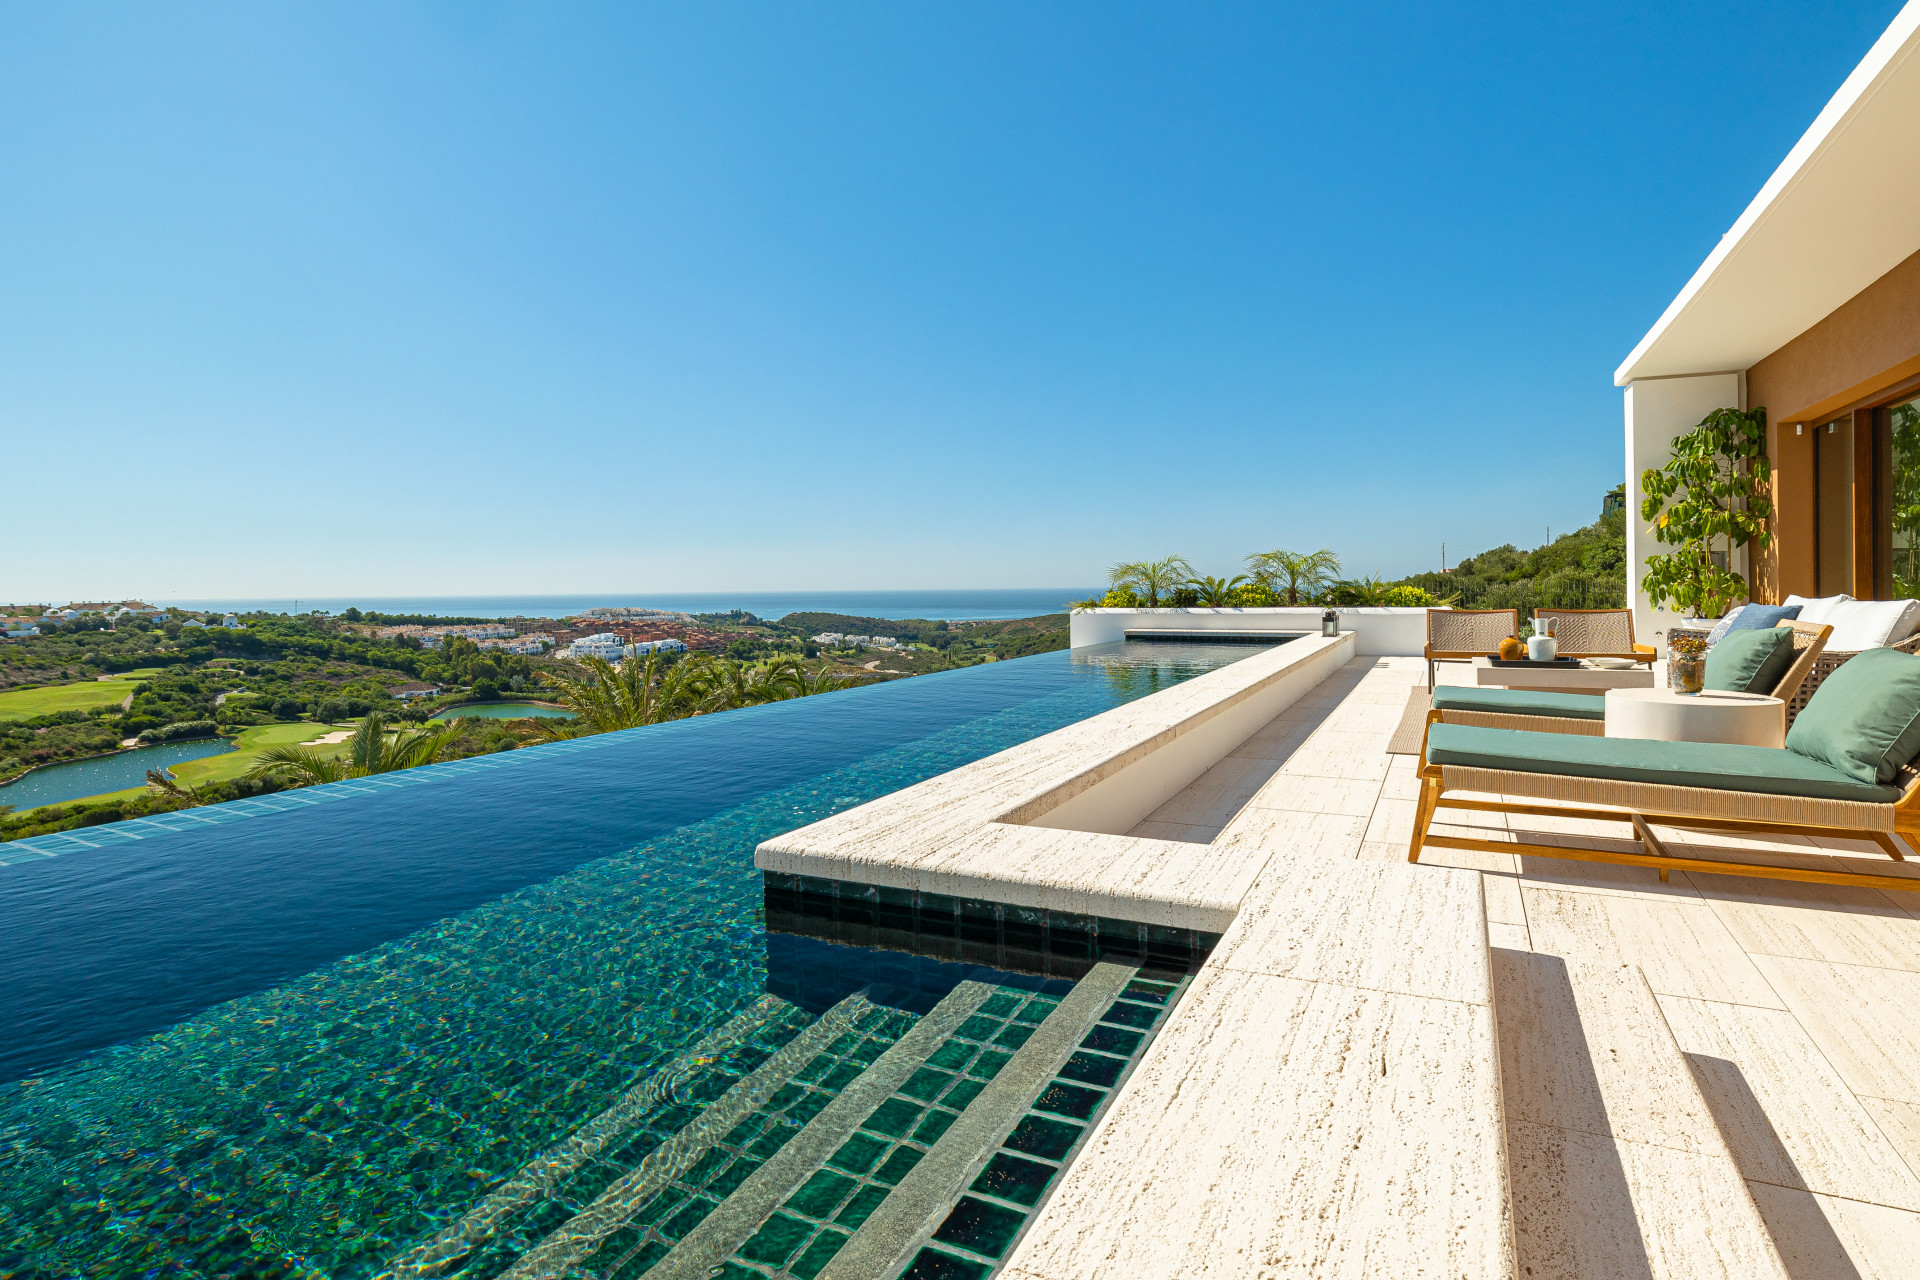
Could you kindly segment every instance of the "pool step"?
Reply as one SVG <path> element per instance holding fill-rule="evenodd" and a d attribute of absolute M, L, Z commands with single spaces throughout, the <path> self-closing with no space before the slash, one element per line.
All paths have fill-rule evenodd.
<path fill-rule="evenodd" d="M 861 992 L 843 999 L 704 1109 L 690 1123 L 611 1184 L 599 1196 L 501 1273 L 504 1280 L 538 1280 L 561 1275 L 626 1225 L 643 1206 L 710 1155 L 723 1137 L 763 1107 L 799 1071 L 876 1009 Z"/>
<path fill-rule="evenodd" d="M 830 1263 L 820 1280 L 877 1280 L 897 1274 L 912 1252 L 947 1218 L 964 1191 L 1029 1106 L 1040 1086 L 1055 1074 L 1138 971 L 1133 967 L 1101 962 L 1082 979 L 954 1124 Z"/>
<path fill-rule="evenodd" d="M 956 987 L 811 1121 L 673 1248 L 648 1274 L 663 1280 L 693 1280 L 705 1277 L 756 1234 L 774 1211 L 790 1198 L 943 1044 L 995 994 L 994 986 L 965 980 Z"/>

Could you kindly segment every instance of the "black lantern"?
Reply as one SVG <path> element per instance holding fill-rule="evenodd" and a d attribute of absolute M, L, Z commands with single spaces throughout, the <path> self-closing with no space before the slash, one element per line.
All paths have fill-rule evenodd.
<path fill-rule="evenodd" d="M 1322 636 L 1330 638 L 1336 637 L 1338 633 L 1338 616 L 1334 610 L 1328 609 L 1322 615 Z"/>

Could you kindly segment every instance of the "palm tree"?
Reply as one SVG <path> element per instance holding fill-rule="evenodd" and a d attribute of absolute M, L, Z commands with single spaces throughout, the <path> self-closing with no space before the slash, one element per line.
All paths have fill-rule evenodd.
<path fill-rule="evenodd" d="M 276 775 L 300 785 L 314 785 L 379 774 L 436 762 L 448 743 L 461 731 L 458 721 L 448 721 L 414 730 L 390 730 L 385 712 L 372 712 L 361 720 L 347 743 L 345 756 L 335 756 L 297 745 L 274 747 L 261 752 L 245 776 L 256 779 Z"/>
<path fill-rule="evenodd" d="M 1331 549 L 1324 548 L 1310 553 L 1299 553 L 1278 549 L 1248 556 L 1246 562 L 1255 580 L 1279 594 L 1284 593 L 1289 606 L 1297 606 L 1303 593 L 1310 600 L 1321 592 L 1341 570 L 1339 558 Z"/>
<path fill-rule="evenodd" d="M 149 768 L 146 772 L 146 784 L 149 790 L 183 801 L 185 807 L 197 807 L 216 802 L 204 794 L 204 789 L 178 783 L 161 770 Z"/>
<path fill-rule="evenodd" d="M 1185 585 L 1199 593 L 1201 604 L 1210 607 L 1222 607 L 1231 605 L 1233 592 L 1248 580 L 1246 575 L 1237 575 L 1231 579 L 1203 576 L 1190 578 Z"/>
<path fill-rule="evenodd" d="M 1113 587 L 1128 588 L 1147 595 L 1148 607 L 1158 607 L 1160 594 L 1170 592 L 1183 582 L 1193 578 L 1193 568 L 1180 555 L 1171 555 L 1158 560 L 1139 562 L 1124 562 L 1114 565 L 1109 573 L 1109 582 Z"/>
<path fill-rule="evenodd" d="M 676 665 L 672 673 L 658 654 L 649 654 L 645 659 L 629 658 L 616 667 L 600 657 L 586 658 L 581 676 L 542 669 L 538 678 L 558 691 L 555 699 L 574 712 L 586 732 L 606 732 L 643 726 L 693 713 L 685 704 L 702 700 L 706 690 L 693 687 L 705 673 L 698 656 Z M 668 675 L 675 675 L 669 688 Z"/>

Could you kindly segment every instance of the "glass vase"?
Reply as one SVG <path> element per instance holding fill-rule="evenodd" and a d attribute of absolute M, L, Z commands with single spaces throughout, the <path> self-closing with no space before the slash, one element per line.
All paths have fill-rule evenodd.
<path fill-rule="evenodd" d="M 1688 695 L 1699 694 L 1704 687 L 1705 671 L 1705 655 L 1673 655 L 1668 660 L 1668 687 L 1679 693 Z"/>

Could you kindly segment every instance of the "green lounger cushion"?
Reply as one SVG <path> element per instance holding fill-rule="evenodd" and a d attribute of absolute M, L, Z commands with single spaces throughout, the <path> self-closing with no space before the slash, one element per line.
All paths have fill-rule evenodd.
<path fill-rule="evenodd" d="M 1788 750 L 1838 770 L 1861 782 L 1887 783 L 1920 752 L 1920 656 L 1879 647 L 1846 660 L 1826 678 L 1793 723 L 1785 741 Z"/>
<path fill-rule="evenodd" d="M 1862 782 L 1836 768 L 1791 750 L 1734 744 L 1675 742 L 1582 736 L 1435 723 L 1428 730 L 1427 761 L 1436 764 L 1726 790 L 1888 804 L 1900 798 L 1899 788 Z"/>
<path fill-rule="evenodd" d="M 1433 691 L 1432 704 L 1435 709 L 1574 718 L 1600 721 L 1605 719 L 1605 698 L 1599 695 L 1525 691 L 1494 687 L 1440 686 Z"/>
<path fill-rule="evenodd" d="M 1709 650 L 1705 662 L 1704 687 L 1709 690 L 1764 694 L 1771 692 L 1792 664 L 1795 654 L 1792 628 L 1772 627 L 1763 629 L 1735 629 Z"/>

